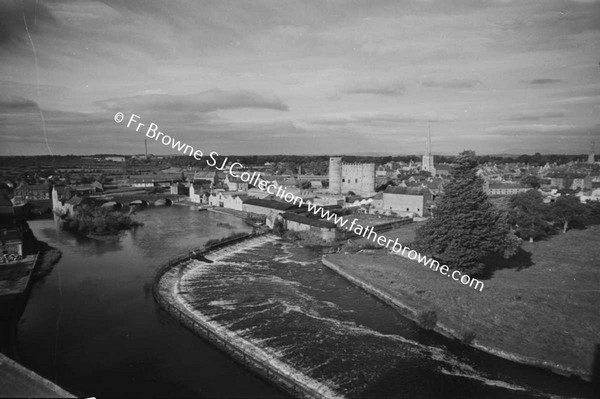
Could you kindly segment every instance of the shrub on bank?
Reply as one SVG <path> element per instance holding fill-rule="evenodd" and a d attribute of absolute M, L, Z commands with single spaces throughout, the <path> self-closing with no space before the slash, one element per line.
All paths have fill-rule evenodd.
<path fill-rule="evenodd" d="M 433 330 L 437 323 L 437 315 L 435 311 L 431 310 L 426 310 L 424 311 L 419 311 L 417 315 L 417 322 L 419 326 L 427 330 Z"/>
<path fill-rule="evenodd" d="M 472 344 L 476 336 L 475 332 L 472 330 L 468 330 L 462 333 L 461 341 L 463 344 L 470 345 Z"/>
<path fill-rule="evenodd" d="M 64 215 L 59 215 L 63 221 L 62 226 L 64 229 L 84 236 L 91 235 L 113 235 L 117 234 L 121 231 L 142 225 L 142 224 L 131 219 L 131 217 L 120 212 L 111 210 L 106 208 L 98 207 L 87 205 L 82 205 L 74 214 Z"/>

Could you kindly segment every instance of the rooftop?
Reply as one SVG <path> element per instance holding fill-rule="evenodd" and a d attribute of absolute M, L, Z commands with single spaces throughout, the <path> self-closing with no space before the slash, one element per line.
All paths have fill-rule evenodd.
<path fill-rule="evenodd" d="M 384 193 L 391 194 L 415 195 L 422 195 L 425 193 L 425 189 L 419 186 L 420 187 L 396 187 L 388 186 L 384 192 Z"/>
<path fill-rule="evenodd" d="M 298 208 L 298 206 L 296 205 L 285 202 L 281 202 L 273 200 L 262 199 L 254 198 L 250 198 L 246 200 L 245 199 L 244 204 L 258 206 L 278 210 L 288 210 L 292 208 Z"/>

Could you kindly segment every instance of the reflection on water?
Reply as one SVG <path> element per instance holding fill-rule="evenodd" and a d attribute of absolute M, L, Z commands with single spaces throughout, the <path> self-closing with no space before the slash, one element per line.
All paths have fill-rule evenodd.
<path fill-rule="evenodd" d="M 61 386 L 80 396 L 112 397 L 202 397 L 245 396 L 280 398 L 285 396 L 268 384 L 236 364 L 229 358 L 183 328 L 165 313 L 159 311 L 152 297 L 152 282 L 157 267 L 168 259 L 202 245 L 208 239 L 225 236 L 232 231 L 250 231 L 240 219 L 209 212 L 191 212 L 188 207 L 175 206 L 168 208 L 156 208 L 136 213 L 135 219 L 145 223 L 141 228 L 125 233 L 117 243 L 77 237 L 67 232 L 58 230 L 52 220 L 31 221 L 30 225 L 36 237 L 61 250 L 64 254 L 51 274 L 34 286 L 31 298 L 19 325 L 18 344 L 22 362 L 35 371 L 58 382 Z M 217 223 L 227 223 L 235 229 L 219 227 Z M 229 384 L 230 379 L 235 379 L 240 384 Z"/>

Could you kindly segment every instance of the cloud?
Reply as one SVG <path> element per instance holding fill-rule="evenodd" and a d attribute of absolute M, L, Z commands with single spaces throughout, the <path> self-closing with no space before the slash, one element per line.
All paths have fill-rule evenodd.
<path fill-rule="evenodd" d="M 96 101 L 96 104 L 107 110 L 116 111 L 130 110 L 135 113 L 145 111 L 149 112 L 196 113 L 206 113 L 221 110 L 247 108 L 259 108 L 280 111 L 288 111 L 289 107 L 278 98 L 248 91 L 233 91 L 211 90 L 189 95 L 150 94 Z"/>
<path fill-rule="evenodd" d="M 455 89 L 472 88 L 477 87 L 482 85 L 481 81 L 474 79 L 449 79 L 445 80 L 435 79 L 426 79 L 421 82 L 421 85 L 427 87 L 444 88 Z"/>
<path fill-rule="evenodd" d="M 565 116 L 565 113 L 562 111 L 546 111 L 548 112 L 536 113 L 519 113 L 511 115 L 507 120 L 514 121 L 539 121 L 544 119 L 561 118 Z"/>
<path fill-rule="evenodd" d="M 0 22 L 0 45 L 19 40 L 26 31 L 24 22 L 26 21 L 28 29 L 32 32 L 36 30 L 37 23 L 45 21 L 54 21 L 54 19 L 46 6 L 35 0 L 23 0 L 19 1 L 0 1 L 0 15 L 2 15 L 2 19 Z"/>
<path fill-rule="evenodd" d="M 585 131 L 592 128 L 588 126 L 573 124 L 553 124 L 533 123 L 531 124 L 507 125 L 492 126 L 484 129 L 485 132 L 495 133 L 508 132 L 520 133 L 523 132 L 536 132 L 548 134 L 554 132 L 567 133 L 575 131 Z"/>
<path fill-rule="evenodd" d="M 376 126 L 380 127 L 384 125 L 394 127 L 400 124 L 411 124 L 420 123 L 450 121 L 455 119 L 454 115 L 435 113 L 426 113 L 411 115 L 405 115 L 388 113 L 360 111 L 362 112 L 342 113 L 336 113 L 319 115 L 302 121 L 308 125 L 333 126 L 341 127 L 344 126 L 355 126 L 359 127 L 372 126 Z"/>
<path fill-rule="evenodd" d="M 5 112 L 20 112 L 33 110 L 37 110 L 38 106 L 36 102 L 20 96 L 0 96 L 0 113 Z"/>
<path fill-rule="evenodd" d="M 537 85 L 554 84 L 562 82 L 564 80 L 559 79 L 545 78 L 539 78 L 527 81 L 524 82 L 530 84 Z"/>
<path fill-rule="evenodd" d="M 381 95 L 392 96 L 403 95 L 406 89 L 404 85 L 400 83 L 382 83 L 384 82 L 377 83 L 372 83 L 364 83 L 356 85 L 346 90 L 345 93 L 350 94 L 366 94 Z"/>

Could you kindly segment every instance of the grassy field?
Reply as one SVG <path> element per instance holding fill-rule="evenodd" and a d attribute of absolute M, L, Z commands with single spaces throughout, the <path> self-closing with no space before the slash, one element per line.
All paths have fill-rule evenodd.
<path fill-rule="evenodd" d="M 413 241 L 416 235 L 415 231 L 417 227 L 422 224 L 416 223 L 410 223 L 399 228 L 386 231 L 377 234 L 385 236 L 388 239 L 394 240 L 397 238 L 400 243 L 408 245 Z M 372 238 L 370 239 L 363 237 L 361 238 L 357 238 L 353 240 L 357 245 L 375 244 Z M 369 226 L 373 226 L 376 224 L 372 224 Z M 364 224 L 365 227 L 369 224 Z"/>
<path fill-rule="evenodd" d="M 437 331 L 450 331 L 451 335 L 510 358 L 589 377 L 593 366 L 595 352 L 600 350 L 600 226 L 593 226 L 585 230 L 572 230 L 565 234 L 557 235 L 546 241 L 523 243 L 521 252 L 516 259 L 496 265 L 497 269 L 489 271 L 482 292 L 476 291 L 406 258 L 382 254 L 354 255 L 344 254 L 328 255 L 326 259 L 338 266 L 342 271 L 367 283 L 412 309 L 414 318 L 433 310 L 437 317 Z M 409 242 L 414 226 L 409 225 L 404 233 L 387 232 L 385 237 L 394 238 L 397 234 Z"/>

